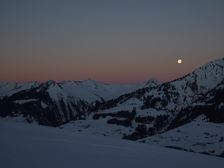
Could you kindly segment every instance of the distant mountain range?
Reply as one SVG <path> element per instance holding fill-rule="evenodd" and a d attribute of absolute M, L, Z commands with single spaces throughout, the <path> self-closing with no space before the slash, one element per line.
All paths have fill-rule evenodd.
<path fill-rule="evenodd" d="M 55 126 L 59 126 L 65 129 L 72 129 L 75 131 L 80 131 L 107 136 L 112 136 L 149 143 L 156 141 L 160 144 L 164 146 L 220 156 L 224 156 L 224 142 L 223 144 L 224 133 L 222 129 L 224 128 L 224 58 L 210 62 L 202 66 L 191 73 L 183 77 L 170 82 L 163 83 L 153 80 L 137 84 L 124 85 L 112 84 L 105 84 L 93 80 L 79 81 L 66 81 L 58 83 L 54 81 L 50 81 L 42 83 L 35 82 L 23 83 L 0 83 L 0 116 L 5 118 L 20 118 L 24 119 L 28 122 L 35 122 L 42 125 Z M 199 124 L 204 123 L 209 123 L 205 126 L 212 127 L 217 124 L 216 130 L 222 132 L 217 136 L 217 142 L 210 142 L 207 137 L 208 142 L 204 143 L 200 140 L 190 143 L 191 147 L 186 146 L 186 136 L 194 136 L 191 134 L 184 134 L 177 140 L 184 141 L 184 145 L 176 146 L 175 140 L 167 144 L 163 141 L 159 143 L 158 136 L 166 135 L 164 137 L 169 139 L 167 135 L 178 136 L 172 132 L 174 129 L 186 130 L 187 125 L 195 123 Z M 208 129 L 207 134 L 212 134 L 212 129 Z M 203 143 L 199 148 L 196 143 Z M 212 143 L 216 145 L 209 145 L 205 143 Z M 203 137 L 204 132 L 200 132 Z"/>
<path fill-rule="evenodd" d="M 124 85 L 114 84 L 106 84 L 94 81 L 95 80 L 87 80 L 85 81 L 65 81 L 58 83 L 54 81 L 48 81 L 44 83 L 33 82 L 23 83 L 0 83 L 0 108 L 1 110 L 0 115 L 4 117 L 7 116 L 16 116 L 21 115 L 25 117 L 29 121 L 36 121 L 41 124 L 45 125 L 56 126 L 60 125 L 71 120 L 77 119 L 81 117 L 83 118 L 87 113 L 91 109 L 98 103 L 102 103 L 126 93 L 132 92 L 140 88 L 154 86 L 158 84 L 157 81 L 153 80 L 138 84 L 128 84 Z"/>

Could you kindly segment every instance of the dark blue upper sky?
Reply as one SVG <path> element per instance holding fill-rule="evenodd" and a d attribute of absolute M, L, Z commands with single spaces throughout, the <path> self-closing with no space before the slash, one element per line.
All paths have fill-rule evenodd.
<path fill-rule="evenodd" d="M 33 80 L 45 80 L 49 79 L 60 80 L 80 80 L 90 78 L 107 82 L 136 82 L 152 78 L 156 78 L 162 80 L 170 80 L 190 72 L 195 68 L 211 60 L 224 56 L 224 23 L 223 19 L 224 13 L 224 1 L 220 0 L 160 0 L 148 1 L 134 0 L 120 1 L 75 0 L 71 1 L 61 0 L 30 1 L 16 0 L 0 0 L 0 80 L 20 81 Z M 181 65 L 177 65 L 176 60 L 180 57 L 185 62 Z"/>

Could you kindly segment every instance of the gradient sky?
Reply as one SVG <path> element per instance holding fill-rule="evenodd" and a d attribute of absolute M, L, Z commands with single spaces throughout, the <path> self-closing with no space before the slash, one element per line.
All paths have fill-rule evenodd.
<path fill-rule="evenodd" d="M 65 80 L 82 80 L 90 78 L 105 82 L 126 83 L 130 83 L 142 81 L 152 78 L 165 81 L 174 79 L 194 70 L 197 67 L 212 60 L 219 58 L 224 57 L 224 0 L 218 0 L 132 0 L 122 1 L 112 0 L 108 1 L 88 0 L 42 0 L 38 1 L 10 0 L 0 0 L 0 81 L 29 81 L 34 80 L 43 81 L 51 79 L 58 81 Z M 176 62 L 179 57 L 183 59 L 184 63 L 179 66 Z"/>

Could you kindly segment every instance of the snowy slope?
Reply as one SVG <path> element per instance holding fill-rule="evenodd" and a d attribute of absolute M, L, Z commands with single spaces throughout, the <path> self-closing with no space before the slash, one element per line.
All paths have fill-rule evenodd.
<path fill-rule="evenodd" d="M 123 108 L 116 108 L 116 107 L 109 110 L 101 111 L 91 114 L 84 119 L 86 120 L 82 120 L 72 121 L 68 123 L 64 124 L 60 126 L 61 128 L 75 132 L 81 132 L 87 134 L 96 135 L 107 136 L 120 139 L 125 138 L 125 136 L 133 134 L 136 130 L 136 128 L 140 125 L 145 125 L 147 130 L 151 128 L 155 129 L 155 133 L 156 133 L 158 125 L 156 121 L 162 116 L 162 117 L 166 117 L 167 116 L 167 112 L 165 111 L 153 109 L 145 109 L 143 110 L 139 109 L 135 110 L 138 112 L 134 115 L 131 114 L 131 113 L 133 109 L 131 106 L 123 106 Z M 144 135 L 139 135 L 138 139 L 142 137 L 140 136 L 149 136 L 146 134 Z M 128 138 L 126 139 L 130 139 L 132 138 Z M 149 119 L 150 116 L 150 121 Z"/>
<path fill-rule="evenodd" d="M 218 156 L 222 155 L 223 158 L 224 156 L 224 123 L 214 123 L 208 122 L 206 121 L 206 117 L 202 115 L 195 119 L 193 122 L 189 123 L 177 128 L 161 134 L 156 135 L 140 140 L 139 141 L 151 144 L 160 144 L 158 145 L 189 151 L 208 154 Z"/>
<path fill-rule="evenodd" d="M 77 97 L 82 100 L 86 101 L 90 103 L 97 101 L 102 101 L 102 99 L 105 101 L 116 98 L 121 95 L 132 92 L 138 89 L 145 87 L 151 87 L 155 86 L 159 84 L 159 82 L 154 80 L 149 80 L 145 82 L 134 84 L 109 84 L 103 83 L 93 80 L 87 80 L 83 81 L 64 81 L 57 84 L 68 94 L 68 95 L 73 97 Z"/>
<path fill-rule="evenodd" d="M 206 93 L 214 88 L 221 83 L 224 79 L 224 58 L 214 61 L 202 66 L 186 76 L 171 82 L 165 83 L 160 86 L 156 89 L 153 90 L 146 94 L 147 98 L 145 101 L 146 107 L 149 106 L 153 106 L 157 108 L 164 108 L 168 110 L 174 110 L 176 111 L 186 107 L 190 105 L 195 101 L 202 95 Z"/>
<path fill-rule="evenodd" d="M 60 126 L 63 130 L 70 131 L 76 133 L 80 133 L 88 135 L 94 135 L 104 137 L 104 136 L 107 137 L 107 136 L 114 139 L 122 139 L 124 135 L 124 134 L 128 134 L 132 132 L 133 132 L 134 128 L 132 127 L 125 127 L 121 125 L 110 125 L 106 122 L 112 117 L 106 117 L 108 118 L 98 120 L 88 119 L 82 120 L 72 121 L 66 124 Z"/>
<path fill-rule="evenodd" d="M 199 99 L 192 103 L 191 105 L 184 109 L 178 112 L 174 119 L 171 123 L 169 127 L 169 129 L 175 128 L 179 126 L 183 125 L 192 121 L 199 116 L 204 115 L 209 122 L 218 123 L 224 123 L 224 79 L 220 84 L 216 86 L 216 87 L 205 94 L 201 95 Z"/>
<path fill-rule="evenodd" d="M 13 94 L 23 90 L 26 90 L 37 87 L 40 84 L 37 82 L 28 82 L 20 83 L 0 82 L 0 98 L 6 96 L 11 96 Z"/>
<path fill-rule="evenodd" d="M 142 83 L 132 84 L 107 84 L 99 82 L 94 80 L 76 81 L 70 81 L 56 82 L 51 80 L 43 83 L 33 82 L 16 83 L 10 82 L 0 82 L 0 97 L 9 96 L 21 91 L 26 90 L 40 86 L 45 86 L 57 85 L 69 96 L 76 97 L 90 103 L 94 102 L 97 100 L 101 101 L 100 100 L 102 99 L 107 100 L 115 98 L 123 94 L 127 93 L 132 92 L 140 88 L 146 87 L 153 86 L 157 85 L 159 82 L 154 80 L 150 80 Z M 52 92 L 57 92 L 56 90 Z"/>
<path fill-rule="evenodd" d="M 158 83 L 155 81 L 148 81 L 143 83 L 133 84 L 107 84 L 95 81 L 96 80 L 88 80 L 84 81 L 65 81 L 58 84 L 63 88 L 63 90 L 71 96 L 76 96 L 83 100 L 84 100 L 90 103 L 96 101 L 96 100 L 101 101 L 101 99 L 107 100 L 115 98 L 123 94 L 135 91 L 135 90 L 148 86 L 154 86 Z"/>
<path fill-rule="evenodd" d="M 219 59 L 202 66 L 191 73 L 174 81 L 165 83 L 149 88 L 142 88 L 133 92 L 121 96 L 116 99 L 108 101 L 98 107 L 95 113 L 102 117 L 95 117 L 98 119 L 105 118 L 105 115 L 114 117 L 112 121 L 119 126 L 120 117 L 115 114 L 117 116 L 113 116 L 109 113 L 117 113 L 120 111 L 127 111 L 131 112 L 134 108 L 136 111 L 136 115 L 130 119 L 131 116 L 126 120 L 129 125 L 134 125 L 131 133 L 129 133 L 128 139 L 133 139 L 135 140 L 142 137 L 160 133 L 187 123 L 192 121 L 194 118 L 203 113 L 213 122 L 224 122 L 224 105 L 223 91 L 224 85 L 223 83 L 224 79 L 224 59 Z M 136 134 L 135 126 L 141 124 L 146 125 L 146 131 L 141 132 L 141 136 Z M 212 104 L 212 106 L 207 106 L 207 104 Z M 200 108 L 195 106 L 200 104 Z M 182 121 L 183 117 L 187 120 Z M 107 121 L 108 123 L 109 117 Z"/>
<path fill-rule="evenodd" d="M 0 130 L 1 134 L 0 143 L 0 166 L 3 168 L 11 168 L 18 167 L 29 168 L 31 167 L 36 168 L 55 167 L 53 168 L 70 167 L 82 168 L 87 167 L 105 167 L 109 168 L 120 167 L 127 167 L 131 168 L 144 167 L 148 167 L 161 168 L 165 167 L 200 168 L 212 168 L 210 167 L 222 168 L 224 164 L 224 159 L 216 157 L 190 153 L 148 145 L 132 142 L 105 138 L 80 134 L 73 134 L 70 132 L 53 128 L 37 126 L 25 124 L 18 124 L 0 121 Z"/>
<path fill-rule="evenodd" d="M 120 97 L 112 101 L 107 102 L 100 107 L 100 109 L 108 109 L 115 106 L 120 107 L 124 103 L 130 99 L 137 98 L 142 104 L 142 108 L 146 109 L 149 108 L 153 108 L 171 111 L 175 111 L 177 112 L 184 108 L 189 106 L 204 94 L 215 88 L 218 85 L 224 80 L 224 58 L 214 61 L 202 66 L 191 73 L 185 76 L 174 81 L 169 82 L 158 85 L 154 87 L 148 88 L 146 87 L 138 90 L 127 95 L 120 96 Z"/>
<path fill-rule="evenodd" d="M 40 124 L 56 126 L 74 119 L 85 118 L 86 113 L 97 103 L 103 102 L 108 99 L 112 99 L 121 94 L 127 93 L 146 86 L 148 87 L 156 85 L 156 81 L 153 80 L 138 84 L 131 84 L 127 85 L 123 84 L 106 84 L 94 81 L 95 80 L 88 80 L 86 81 L 66 81 L 58 83 L 54 81 L 48 81 L 40 84 L 35 87 L 27 87 L 31 85 L 21 85 L 20 83 L 21 87 L 17 87 L 19 89 L 11 91 L 5 89 L 7 96 L 2 98 L 0 102 L 0 109 L 3 109 L 0 112 L 0 116 L 16 116 L 21 115 L 25 117 L 30 121 L 38 121 Z M 11 88 L 9 84 L 5 83 L 7 84 L 2 84 L 2 88 L 7 88 Z"/>

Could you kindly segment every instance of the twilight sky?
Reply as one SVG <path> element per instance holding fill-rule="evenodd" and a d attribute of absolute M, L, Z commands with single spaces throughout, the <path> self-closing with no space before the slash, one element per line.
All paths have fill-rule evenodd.
<path fill-rule="evenodd" d="M 90 78 L 105 82 L 126 83 L 130 83 L 142 81 L 153 78 L 165 81 L 180 77 L 193 70 L 197 67 L 212 60 L 219 58 L 224 57 L 224 0 L 150 0 L 101 0 L 40 0 L 36 1 L 28 0 L 0 0 L 0 81 L 29 81 L 34 80 L 43 81 L 51 79 L 58 81 L 65 80 L 82 80 Z M 184 63 L 180 65 L 175 62 L 179 57 L 183 59 Z"/>

